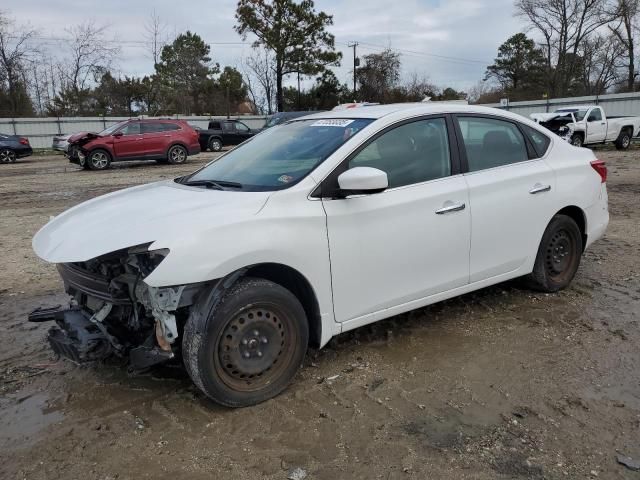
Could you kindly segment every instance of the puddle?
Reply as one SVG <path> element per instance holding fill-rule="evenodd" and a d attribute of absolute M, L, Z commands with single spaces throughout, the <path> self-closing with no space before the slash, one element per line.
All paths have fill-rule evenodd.
<path fill-rule="evenodd" d="M 30 446 L 38 440 L 38 434 L 46 427 L 62 420 L 63 416 L 62 412 L 56 410 L 51 407 L 48 395 L 44 393 L 37 393 L 29 395 L 8 395 L 0 401 L 0 450 L 13 450 Z"/>

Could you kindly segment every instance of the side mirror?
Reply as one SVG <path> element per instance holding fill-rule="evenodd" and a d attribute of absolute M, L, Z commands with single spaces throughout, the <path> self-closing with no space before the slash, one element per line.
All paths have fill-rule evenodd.
<path fill-rule="evenodd" d="M 117 138 L 121 137 L 123 136 L 123 132 L 121 131 L 119 131 L 113 134 L 113 136 Z"/>
<path fill-rule="evenodd" d="M 355 167 L 341 174 L 338 178 L 338 182 L 340 189 L 343 193 L 350 194 L 379 193 L 388 188 L 388 177 L 385 171 L 370 167 Z"/>

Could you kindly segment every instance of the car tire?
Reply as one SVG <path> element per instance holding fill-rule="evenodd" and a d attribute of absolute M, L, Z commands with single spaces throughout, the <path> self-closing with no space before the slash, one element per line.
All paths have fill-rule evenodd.
<path fill-rule="evenodd" d="M 630 147 L 631 143 L 631 135 L 627 129 L 626 129 L 624 130 L 623 130 L 618 138 L 615 142 L 615 146 L 617 150 L 626 150 Z"/>
<path fill-rule="evenodd" d="M 583 251 L 583 240 L 581 231 L 577 224 L 571 217 L 559 214 L 554 216 L 544 232 L 537 254 L 533 271 L 528 278 L 529 286 L 536 290 L 549 293 L 556 292 L 565 288 L 571 283 L 578 269 Z"/>
<path fill-rule="evenodd" d="M 182 164 L 186 162 L 188 155 L 186 148 L 180 145 L 175 145 L 170 147 L 167 153 L 167 162 L 171 164 Z"/>
<path fill-rule="evenodd" d="M 245 407 L 265 401 L 281 393 L 289 384 L 302 364 L 307 348 L 309 332 L 305 311 L 296 297 L 286 288 L 265 279 L 247 277 L 238 281 L 224 292 L 219 300 L 216 291 L 201 295 L 193 308 L 185 326 L 182 349 L 183 359 L 187 370 L 194 383 L 211 399 L 220 404 L 230 407 Z"/>
<path fill-rule="evenodd" d="M 573 134 L 571 138 L 571 144 L 576 147 L 583 147 L 584 143 L 584 140 L 582 135 L 578 134 Z"/>
<path fill-rule="evenodd" d="M 17 158 L 16 154 L 13 150 L 6 148 L 8 149 L 4 149 L 0 150 L 0 163 L 15 163 Z"/>
<path fill-rule="evenodd" d="M 218 152 L 222 150 L 223 146 L 221 140 L 217 138 L 211 138 L 208 145 L 210 150 L 213 152 Z"/>
<path fill-rule="evenodd" d="M 111 158 L 110 154 L 105 150 L 101 149 L 97 149 L 90 152 L 86 157 L 86 164 L 90 170 L 105 170 L 109 168 L 111 162 Z"/>

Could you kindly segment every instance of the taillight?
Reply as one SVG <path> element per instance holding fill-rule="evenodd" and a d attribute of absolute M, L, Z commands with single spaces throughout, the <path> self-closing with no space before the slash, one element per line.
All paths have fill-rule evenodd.
<path fill-rule="evenodd" d="M 601 183 L 605 183 L 607 179 L 607 169 L 606 164 L 604 161 L 600 160 L 595 160 L 591 162 L 591 164 L 592 168 L 600 175 L 601 179 Z"/>
<path fill-rule="evenodd" d="M 29 145 L 29 141 L 28 138 L 24 137 L 22 137 L 19 139 L 19 143 L 23 145 Z"/>

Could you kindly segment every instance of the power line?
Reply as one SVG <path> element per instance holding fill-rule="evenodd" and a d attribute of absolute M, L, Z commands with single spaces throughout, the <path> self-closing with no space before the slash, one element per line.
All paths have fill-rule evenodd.
<path fill-rule="evenodd" d="M 433 58 L 453 63 L 466 64 L 478 64 L 487 65 L 492 63 L 491 61 L 479 60 L 435 54 L 426 52 L 386 46 L 362 41 L 358 43 L 365 48 L 370 50 L 391 48 L 393 50 L 403 53 L 416 56 L 421 56 Z M 350 47 L 350 44 L 336 41 L 336 43 Z"/>

